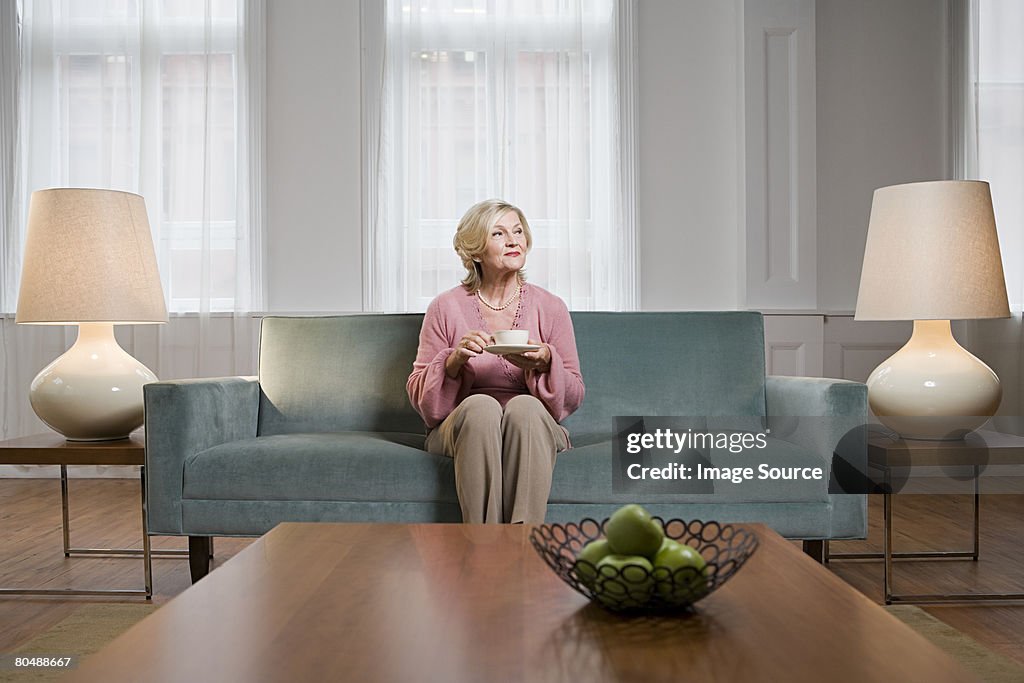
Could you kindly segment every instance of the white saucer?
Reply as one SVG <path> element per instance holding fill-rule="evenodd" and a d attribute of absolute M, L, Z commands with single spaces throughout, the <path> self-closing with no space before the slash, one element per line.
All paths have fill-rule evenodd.
<path fill-rule="evenodd" d="M 485 347 L 484 351 L 497 355 L 517 354 L 530 351 L 535 351 L 541 348 L 539 345 L 529 344 L 510 344 L 500 345 L 496 344 Z"/>

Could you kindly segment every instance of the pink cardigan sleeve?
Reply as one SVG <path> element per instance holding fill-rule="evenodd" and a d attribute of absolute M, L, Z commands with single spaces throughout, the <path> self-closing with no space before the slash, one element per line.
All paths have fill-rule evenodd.
<path fill-rule="evenodd" d="M 466 364 L 457 378 L 450 378 L 445 371 L 445 360 L 454 349 L 446 329 L 445 318 L 436 299 L 428 306 L 420 333 L 417 356 L 407 383 L 407 392 L 414 409 L 420 414 L 428 428 L 434 429 L 452 412 L 462 398 L 463 388 L 473 386 L 474 375 L 471 364 Z"/>
<path fill-rule="evenodd" d="M 551 364 L 548 373 L 539 373 L 530 371 L 525 374 L 526 384 L 530 393 L 540 399 L 554 419 L 560 422 L 573 413 L 582 403 L 585 391 L 583 380 L 580 370 L 573 326 L 568 310 L 560 299 L 556 299 L 552 307 L 557 306 L 552 312 L 551 323 L 543 333 L 541 341 L 548 346 L 551 353 Z"/>

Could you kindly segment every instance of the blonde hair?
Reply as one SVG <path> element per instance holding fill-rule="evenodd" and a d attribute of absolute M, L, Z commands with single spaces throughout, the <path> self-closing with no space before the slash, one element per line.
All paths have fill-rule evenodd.
<path fill-rule="evenodd" d="M 467 273 L 461 282 L 469 291 L 476 291 L 480 287 L 482 280 L 482 265 L 474 260 L 485 252 L 491 231 L 502 216 L 509 211 L 515 211 L 521 223 L 526 240 L 526 248 L 527 254 L 532 247 L 532 234 L 525 216 L 519 208 L 502 200 L 496 199 L 488 199 L 475 204 L 465 213 L 458 225 L 453 241 L 454 249 L 461 259 Z M 525 281 L 525 269 L 521 269 L 518 274 L 519 282 Z"/>

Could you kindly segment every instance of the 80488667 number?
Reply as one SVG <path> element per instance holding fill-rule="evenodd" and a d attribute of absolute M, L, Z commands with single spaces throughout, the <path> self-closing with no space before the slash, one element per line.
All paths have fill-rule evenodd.
<path fill-rule="evenodd" d="M 70 666 L 73 658 L 67 657 L 50 657 L 28 656 L 26 657 L 14 657 L 14 666 L 17 668 L 30 667 L 37 668 L 64 668 Z"/>

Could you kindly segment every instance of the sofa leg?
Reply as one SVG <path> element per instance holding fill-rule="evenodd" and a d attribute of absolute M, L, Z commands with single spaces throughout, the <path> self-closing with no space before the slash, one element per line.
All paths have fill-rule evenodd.
<path fill-rule="evenodd" d="M 189 561 L 191 577 L 193 585 L 209 573 L 212 556 L 212 540 L 210 537 L 198 536 L 189 536 Z"/>
<path fill-rule="evenodd" d="M 803 540 L 802 545 L 804 552 L 810 556 L 817 562 L 824 565 L 825 557 L 825 541 L 821 540 Z"/>

